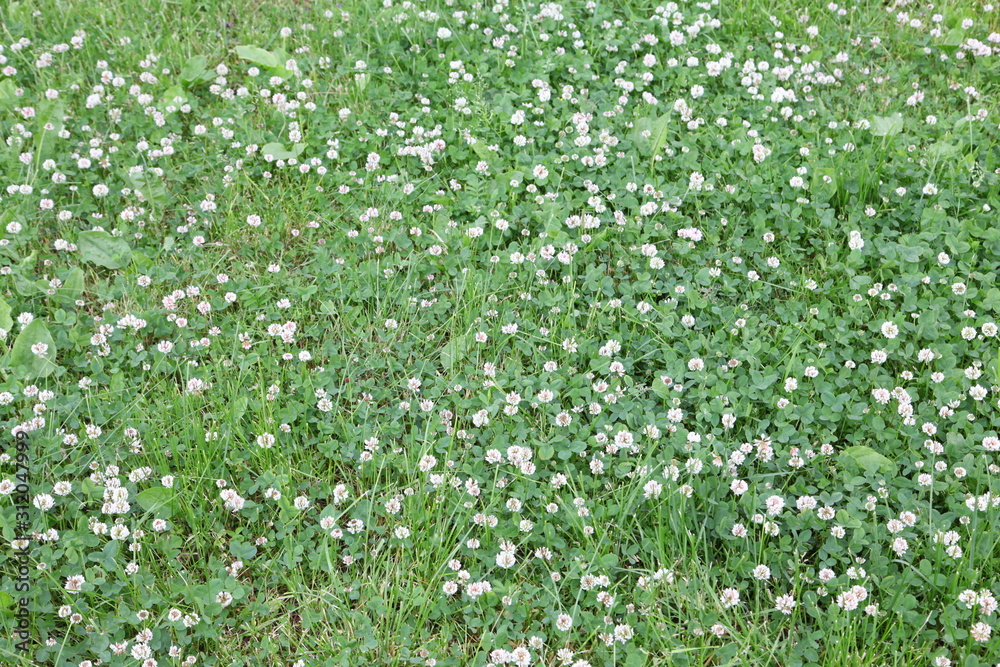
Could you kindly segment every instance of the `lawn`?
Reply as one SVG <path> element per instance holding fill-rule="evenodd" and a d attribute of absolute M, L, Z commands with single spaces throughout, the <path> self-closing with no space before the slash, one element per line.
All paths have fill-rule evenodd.
<path fill-rule="evenodd" d="M 1000 8 L 979 1 L 826 3 L 815 0 L 616 1 L 322 0 L 2 0 L 0 7 L 0 582 L 0 665 L 82 667 L 566 666 L 985 667 L 1000 662 L 1000 390 L 1000 109 Z"/>

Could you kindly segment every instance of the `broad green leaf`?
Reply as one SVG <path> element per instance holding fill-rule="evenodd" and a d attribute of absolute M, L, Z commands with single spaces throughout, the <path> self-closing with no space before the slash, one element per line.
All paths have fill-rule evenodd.
<path fill-rule="evenodd" d="M 542 225 L 545 232 L 551 237 L 563 230 L 563 222 L 559 215 L 563 210 L 556 202 L 548 201 L 537 209 L 536 214 L 537 218 Z"/>
<path fill-rule="evenodd" d="M 64 128 L 65 105 L 62 99 L 57 99 L 43 108 L 38 118 L 38 130 L 35 136 L 35 162 L 41 165 L 41 161 L 49 157 L 54 150 L 55 144 L 59 134 Z M 49 123 L 52 129 L 44 129 Z"/>
<path fill-rule="evenodd" d="M 11 306 L 4 300 L 0 298 L 0 329 L 10 332 L 13 326 L 13 320 L 10 314 L 11 310 Z"/>
<path fill-rule="evenodd" d="M 119 370 L 113 374 L 112 374 L 109 385 L 109 389 L 112 394 L 124 393 L 125 388 L 125 377 L 121 370 Z"/>
<path fill-rule="evenodd" d="M 248 397 L 241 395 L 233 401 L 230 412 L 230 418 L 233 424 L 238 424 L 247 410 L 248 406 Z"/>
<path fill-rule="evenodd" d="M 926 206 L 921 213 L 921 227 L 929 232 L 936 231 L 942 231 L 947 225 L 947 216 L 943 207 Z"/>
<path fill-rule="evenodd" d="M 480 140 L 476 140 L 471 146 L 472 149 L 481 160 L 489 162 L 495 159 L 497 155 L 487 147 L 485 143 Z"/>
<path fill-rule="evenodd" d="M 163 94 L 161 98 L 160 107 L 164 108 L 168 106 L 173 106 L 178 107 L 185 103 L 189 103 L 190 99 L 189 95 L 181 85 L 175 85 L 168 88 Z"/>
<path fill-rule="evenodd" d="M 662 398 L 662 399 L 667 400 L 672 397 L 671 387 L 665 384 L 659 375 L 654 378 L 651 388 L 654 393 Z"/>
<path fill-rule="evenodd" d="M 884 473 L 889 473 L 896 470 L 896 464 L 891 460 L 885 456 L 866 446 L 857 445 L 844 449 L 841 453 L 841 457 L 855 462 L 858 466 L 867 471 L 873 471 L 877 470 Z"/>
<path fill-rule="evenodd" d="M 900 244 L 888 244 L 894 248 L 896 256 L 899 260 L 912 263 L 920 261 L 920 259 L 922 248 L 917 246 L 910 247 Z"/>
<path fill-rule="evenodd" d="M 632 139 L 635 144 L 645 155 L 651 152 L 653 128 L 654 119 L 647 117 L 640 117 L 635 120 L 633 126 Z"/>
<path fill-rule="evenodd" d="M 833 167 L 818 168 L 813 172 L 812 187 L 813 192 L 824 194 L 827 198 L 834 196 L 840 186 L 840 182 L 839 171 Z"/>
<path fill-rule="evenodd" d="M 174 490 L 166 487 L 154 487 L 141 492 L 136 497 L 138 503 L 145 511 L 154 513 L 163 518 L 169 518 L 172 513 L 172 508 L 171 504 L 174 498 Z"/>
<path fill-rule="evenodd" d="M 904 122 L 902 116 L 897 114 L 896 116 L 887 117 L 875 116 L 871 124 L 871 131 L 874 136 L 880 136 L 882 137 L 898 135 L 904 129 Z"/>
<path fill-rule="evenodd" d="M 0 228 L 5 228 L 11 222 L 20 217 L 16 212 L 15 207 L 12 206 L 0 211 Z M 14 261 L 20 261 L 20 256 L 14 247 L 9 244 L 0 246 L 0 252 Z M 2 147 L 0 147 L 0 152 L 2 152 Z"/>
<path fill-rule="evenodd" d="M 359 93 L 363 93 L 367 87 L 371 79 L 371 77 L 367 73 L 361 72 L 363 73 L 356 74 L 354 80 Z"/>
<path fill-rule="evenodd" d="M 124 239 L 116 237 L 105 231 L 86 231 L 79 234 L 77 240 L 77 244 L 82 258 L 86 261 L 110 269 L 118 269 L 128 265 L 131 261 L 131 249 Z"/>
<path fill-rule="evenodd" d="M 22 330 L 17 337 L 12 347 L 11 354 L 11 366 L 17 375 L 31 377 L 45 377 L 51 374 L 56 368 L 55 361 L 57 354 L 57 349 L 54 341 L 44 322 L 40 319 L 35 319 Z M 35 353 L 32 348 L 38 345 L 45 345 L 44 352 L 40 355 Z"/>
<path fill-rule="evenodd" d="M 652 131 L 652 153 L 655 157 L 666 143 L 670 119 L 668 115 L 664 114 L 653 124 Z"/>
<path fill-rule="evenodd" d="M 148 267 L 152 265 L 152 260 L 144 253 L 139 251 L 135 251 L 132 253 L 132 257 L 135 264 L 140 267 Z"/>
<path fill-rule="evenodd" d="M 262 156 L 270 155 L 276 160 L 286 160 L 297 157 L 304 149 L 306 145 L 303 143 L 296 143 L 291 150 L 286 149 L 282 143 L 273 142 L 264 145 L 259 151 Z"/>
<path fill-rule="evenodd" d="M 965 34 L 963 30 L 957 27 L 949 30 L 942 41 L 938 45 L 939 48 L 949 56 L 953 55 L 964 40 Z"/>
<path fill-rule="evenodd" d="M 667 140 L 670 121 L 669 113 L 658 117 L 652 116 L 638 118 L 634 123 L 634 128 L 632 134 L 632 139 L 643 154 L 654 156 L 663 148 Z"/>
<path fill-rule="evenodd" d="M 523 182 L 524 173 L 516 170 L 498 174 L 497 175 L 495 181 L 495 191 L 498 197 L 503 198 L 512 186 L 510 185 L 512 181 Z"/>
<path fill-rule="evenodd" d="M 946 35 L 942 43 L 949 46 L 959 46 L 964 40 L 964 31 L 959 28 L 952 28 Z"/>
<path fill-rule="evenodd" d="M 953 254 L 955 256 L 962 256 L 970 251 L 971 247 L 969 243 L 959 239 L 954 234 L 947 234 L 944 239 L 947 247 Z M 954 221 L 953 217 L 951 220 Z"/>
<path fill-rule="evenodd" d="M 84 288 L 84 273 L 80 267 L 74 267 L 67 276 L 62 285 L 57 289 L 56 294 L 58 298 L 67 302 L 72 303 L 81 298 Z"/>
<path fill-rule="evenodd" d="M 570 239 L 568 234 L 560 229 L 553 235 L 550 234 L 550 240 L 553 245 L 557 247 L 563 247 L 572 240 Z"/>
<path fill-rule="evenodd" d="M 208 59 L 204 56 L 193 56 L 186 61 L 180 73 L 180 79 L 182 83 L 189 86 L 207 82 L 214 77 L 214 72 L 208 69 Z"/>
<path fill-rule="evenodd" d="M 846 510 L 841 509 L 837 511 L 836 516 L 837 522 L 844 527 L 856 529 L 862 526 L 861 520 L 851 516 Z"/>
<path fill-rule="evenodd" d="M 84 477 L 81 482 L 81 490 L 89 498 L 93 499 L 102 497 L 105 487 L 98 485 L 88 477 Z"/>
<path fill-rule="evenodd" d="M 936 160 L 944 160 L 955 156 L 959 154 L 961 150 L 961 146 L 945 141 L 937 141 L 929 146 L 926 152 L 929 157 Z"/>
<path fill-rule="evenodd" d="M 230 545 L 229 550 L 232 555 L 237 558 L 244 561 L 252 559 L 257 554 L 258 550 L 254 545 L 236 540 L 234 540 Z"/>
<path fill-rule="evenodd" d="M 450 338 L 441 350 L 441 362 L 447 371 L 452 371 L 456 364 L 460 362 L 469 346 L 469 340 L 467 336 L 461 335 Z"/>
<path fill-rule="evenodd" d="M 771 374 L 766 376 L 753 372 L 751 374 L 754 383 L 753 386 L 757 389 L 762 391 L 768 388 L 778 380 L 778 374 Z"/>
<path fill-rule="evenodd" d="M 0 82 L 0 108 L 8 110 L 17 105 L 17 97 L 15 93 L 16 87 L 10 78 L 6 78 Z"/>
<path fill-rule="evenodd" d="M 15 270 L 12 274 L 14 281 L 15 291 L 22 296 L 29 297 L 35 297 L 46 293 L 49 286 L 48 282 L 44 280 L 32 280 L 25 275 L 25 272 Z"/>
<path fill-rule="evenodd" d="M 492 100 L 493 111 L 497 116 L 508 117 L 514 112 L 515 106 L 519 104 L 517 94 L 509 89 L 502 92 L 497 91 Z"/>
<path fill-rule="evenodd" d="M 165 185 L 159 178 L 149 171 L 134 172 L 130 170 L 126 170 L 126 177 L 130 182 L 135 191 L 148 201 L 160 208 L 164 208 L 167 203 L 167 190 Z"/>
<path fill-rule="evenodd" d="M 277 68 L 280 64 L 274 54 L 259 47 L 244 45 L 235 47 L 236 54 L 241 58 L 268 68 Z"/>
<path fill-rule="evenodd" d="M 284 69 L 286 63 L 291 57 L 287 52 L 280 48 L 276 48 L 271 52 L 276 62 L 275 69 Z"/>
<path fill-rule="evenodd" d="M 995 313 L 1000 312 L 1000 289 L 993 287 L 988 290 L 983 301 L 983 307 L 988 309 Z"/>

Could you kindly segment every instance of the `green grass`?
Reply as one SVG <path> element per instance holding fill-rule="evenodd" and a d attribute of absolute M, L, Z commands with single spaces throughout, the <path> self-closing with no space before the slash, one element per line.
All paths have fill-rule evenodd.
<path fill-rule="evenodd" d="M 986 3 L 905 4 L 793 1 L 682 2 L 661 26 L 659 3 L 627 2 L 162 2 L 38 0 L 0 6 L 0 330 L 0 421 L 6 433 L 0 467 L 0 600 L 2 664 L 25 665 L 523 665 L 985 666 L 996 663 L 997 510 L 969 508 L 997 487 L 997 342 L 1000 170 L 996 96 L 1000 14 Z M 18 589 L 16 539 L 28 536 L 29 591 Z M 22 596 L 27 603 L 28 652 L 12 642 Z M 28 431 L 28 494 L 14 491 L 26 473 L 13 436 Z M 108 506 L 117 485 L 129 505 Z M 755 161 L 753 143 L 771 152 Z"/>

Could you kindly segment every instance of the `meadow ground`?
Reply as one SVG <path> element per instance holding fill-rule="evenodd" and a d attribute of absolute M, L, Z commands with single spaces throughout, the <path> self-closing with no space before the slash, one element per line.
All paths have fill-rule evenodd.
<path fill-rule="evenodd" d="M 400 1 L 37 0 L 0 6 L 0 404 L 1 664 L 16 666 L 530 666 L 681 665 L 975 667 L 1000 663 L 997 599 L 1000 594 L 999 317 L 1000 9 L 982 1 L 829 3 L 802 0 L 624 1 Z"/>

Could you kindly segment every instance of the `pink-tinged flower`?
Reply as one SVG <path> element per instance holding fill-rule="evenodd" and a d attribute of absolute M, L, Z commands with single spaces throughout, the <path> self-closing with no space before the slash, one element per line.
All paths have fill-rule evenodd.
<path fill-rule="evenodd" d="M 859 601 L 856 595 L 849 591 L 847 591 L 838 595 L 836 599 L 836 605 L 842 609 L 849 611 L 856 609 Z"/>
<path fill-rule="evenodd" d="M 775 608 L 782 613 L 789 616 L 796 605 L 796 602 L 792 594 L 786 594 L 777 598 Z"/>
<path fill-rule="evenodd" d="M 740 600 L 740 595 L 738 590 L 734 588 L 725 588 L 721 595 L 720 602 L 725 609 L 728 609 L 739 604 Z"/>
<path fill-rule="evenodd" d="M 970 629 L 970 633 L 973 639 L 978 642 L 985 642 L 989 640 L 992 632 L 992 627 L 984 622 L 976 622 Z"/>
<path fill-rule="evenodd" d="M 82 590 L 82 586 L 85 582 L 85 577 L 82 575 L 73 575 L 67 578 L 65 586 L 65 590 L 71 593 L 77 593 Z"/>
<path fill-rule="evenodd" d="M 766 499 L 767 511 L 769 515 L 774 516 L 780 514 L 785 504 L 784 500 L 780 496 L 774 495 Z"/>

